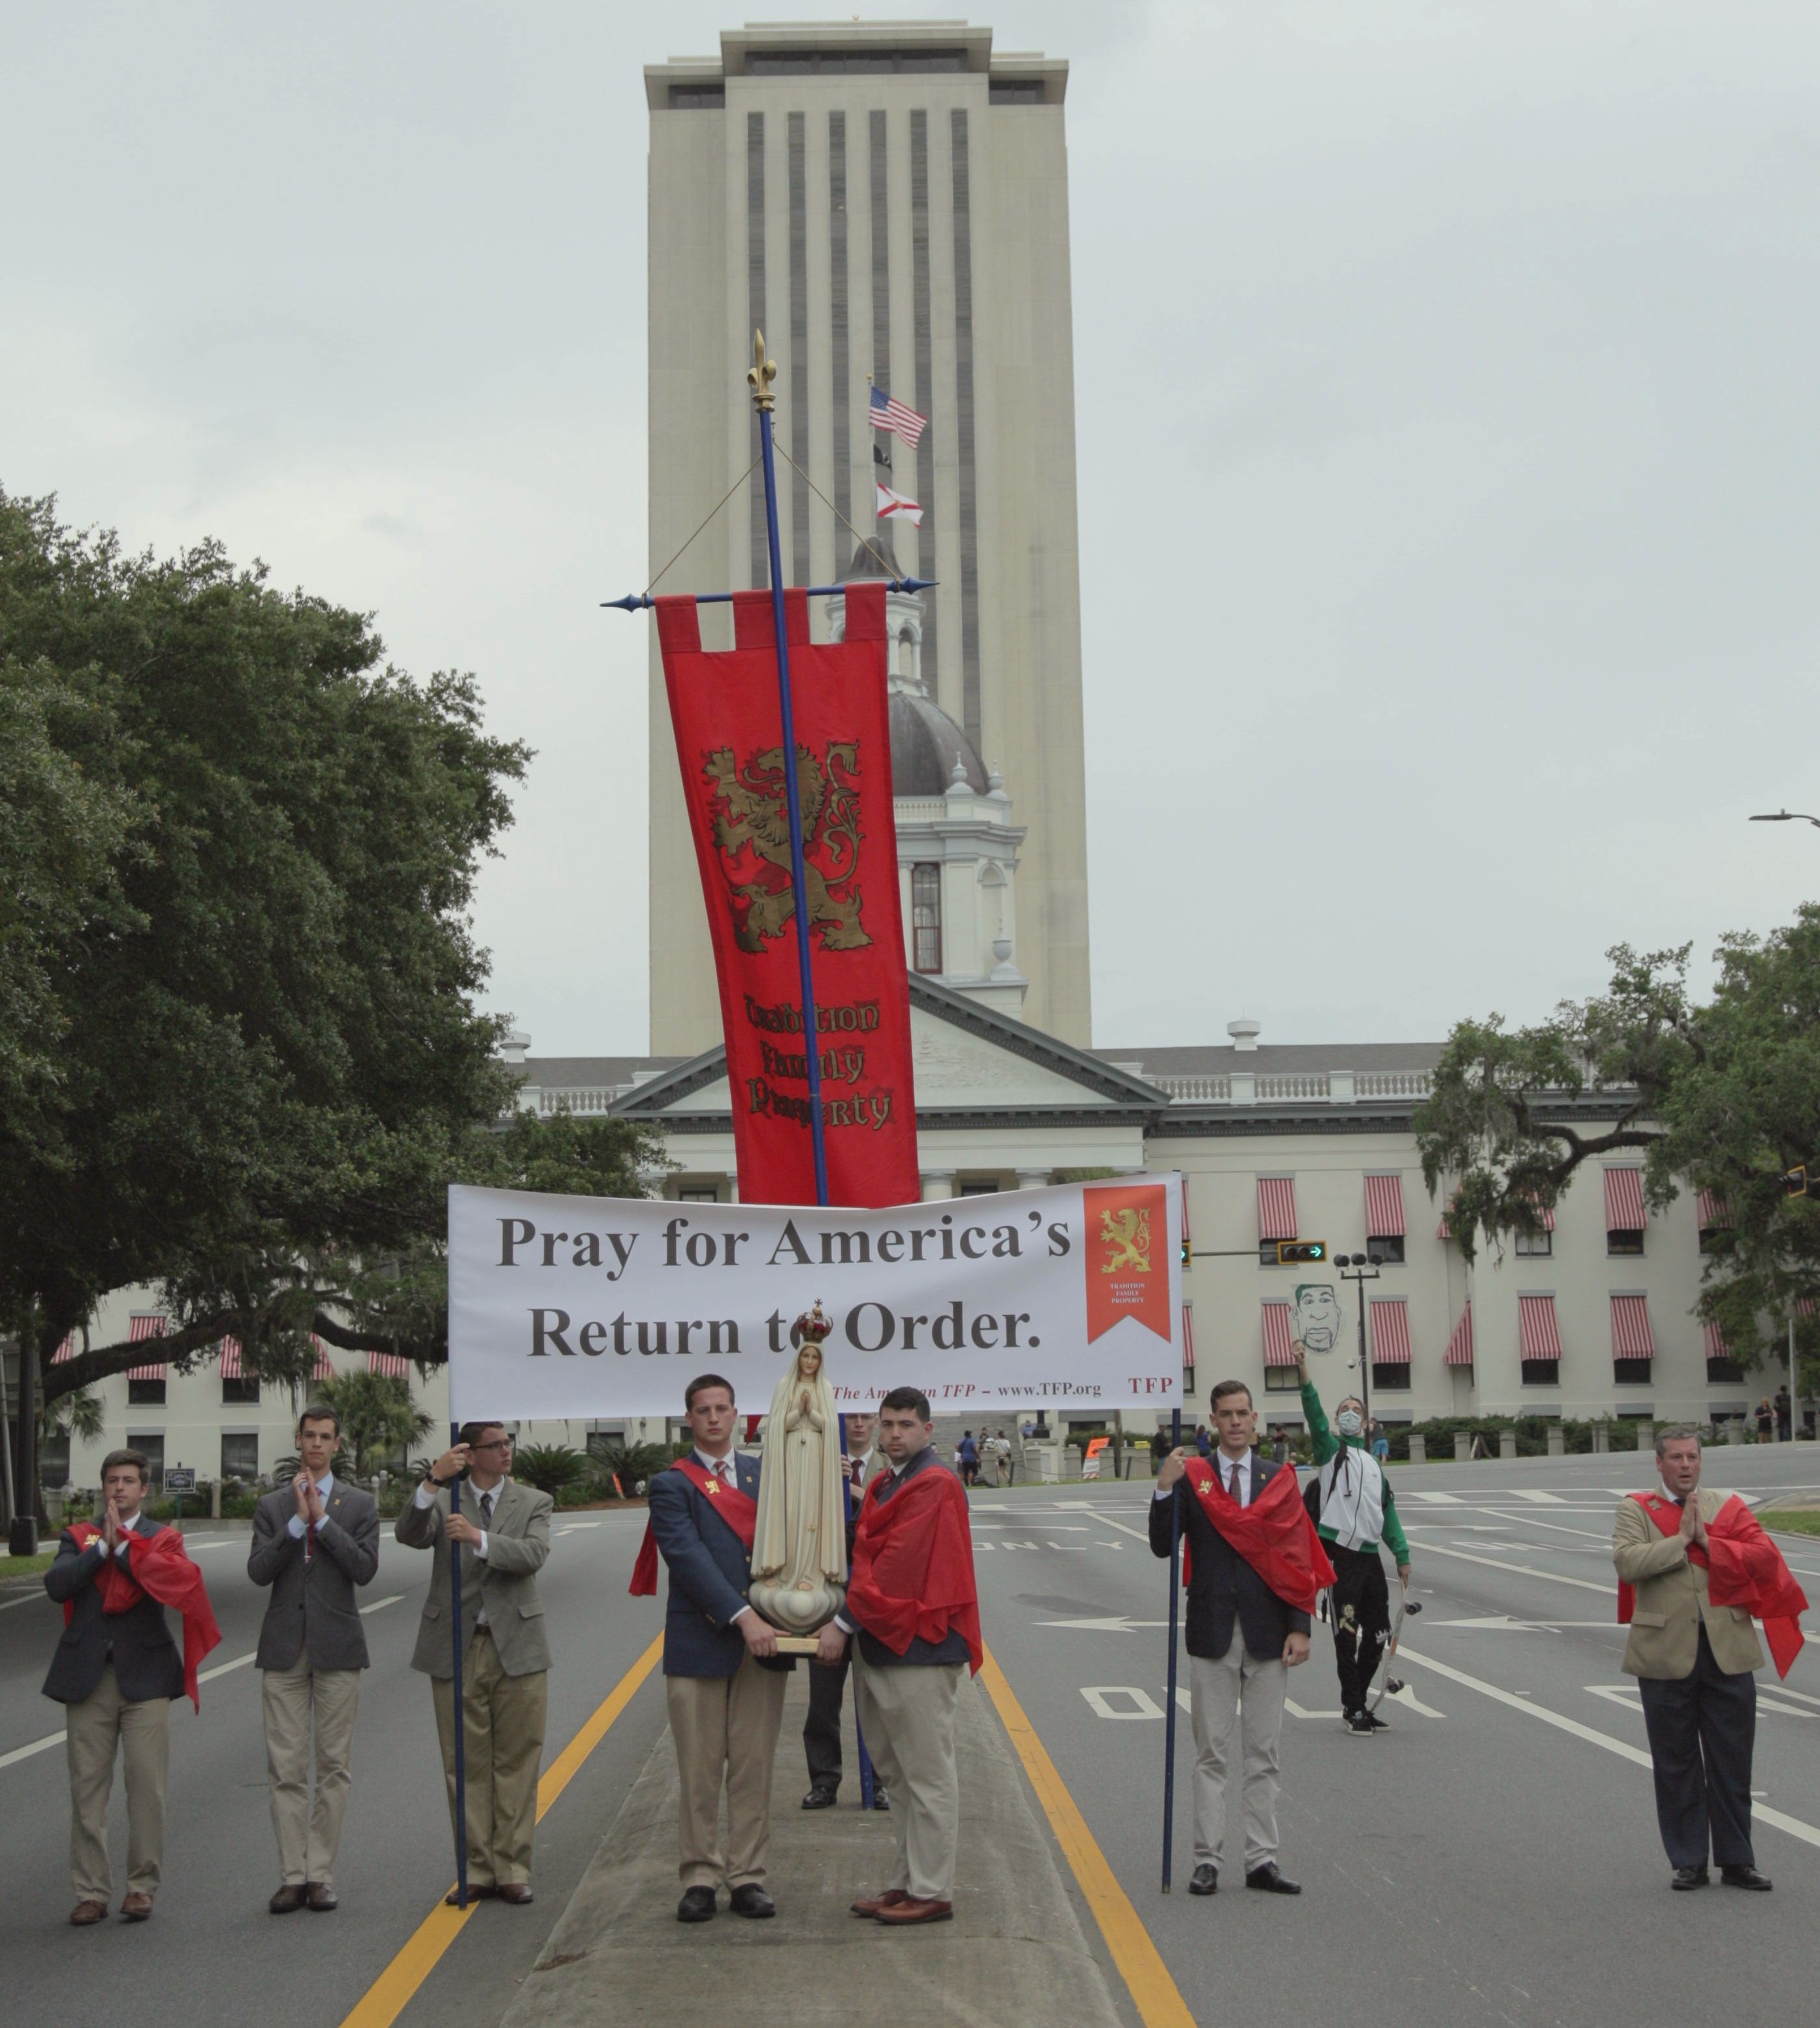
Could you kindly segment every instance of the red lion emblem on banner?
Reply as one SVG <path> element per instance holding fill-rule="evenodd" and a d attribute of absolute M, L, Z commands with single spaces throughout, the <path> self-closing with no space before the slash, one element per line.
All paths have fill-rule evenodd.
<path fill-rule="evenodd" d="M 788 929 L 795 913 L 781 746 L 762 750 L 739 764 L 730 747 L 711 750 L 704 764 L 714 841 L 721 855 L 736 945 L 754 953 Z M 820 931 L 823 949 L 847 951 L 870 945 L 857 878 L 860 855 L 858 742 L 831 740 L 821 761 L 803 744 L 795 748 L 810 927 Z"/>

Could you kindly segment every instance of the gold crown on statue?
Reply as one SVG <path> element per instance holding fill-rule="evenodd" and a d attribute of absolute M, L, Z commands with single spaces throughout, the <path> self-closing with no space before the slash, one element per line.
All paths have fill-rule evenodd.
<path fill-rule="evenodd" d="M 810 1310 L 798 1317 L 793 1328 L 795 1335 L 803 1343 L 820 1345 L 831 1333 L 833 1327 L 832 1321 L 823 1311 L 817 1298 Z"/>

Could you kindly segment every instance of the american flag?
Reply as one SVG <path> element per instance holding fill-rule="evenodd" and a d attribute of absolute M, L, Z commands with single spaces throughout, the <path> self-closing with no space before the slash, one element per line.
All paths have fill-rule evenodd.
<path fill-rule="evenodd" d="M 890 396 L 881 389 L 873 385 L 870 389 L 870 412 L 873 427 L 897 435 L 914 450 L 929 420 Z"/>
<path fill-rule="evenodd" d="M 917 527 L 921 526 L 923 510 L 920 504 L 912 498 L 898 493 L 884 484 L 876 483 L 877 519 L 881 520 L 893 516 L 900 516 Z"/>

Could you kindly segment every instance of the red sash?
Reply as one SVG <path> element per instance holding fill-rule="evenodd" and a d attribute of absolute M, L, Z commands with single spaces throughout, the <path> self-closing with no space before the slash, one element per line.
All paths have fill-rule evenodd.
<path fill-rule="evenodd" d="M 982 1666 L 983 1649 L 967 1503 L 958 1480 L 946 1469 L 926 1468 L 900 1481 L 888 1502 L 880 1497 L 891 1478 L 880 1474 L 863 1499 L 855 1534 L 846 1605 L 853 1620 L 899 1656 L 906 1652 L 914 1638 L 939 1644 L 951 1630 L 963 1635 L 974 1674 Z"/>
<path fill-rule="evenodd" d="M 1779 1676 L 1785 1678 L 1805 1643 L 1799 1616 L 1809 1603 L 1779 1552 L 1743 1501 L 1733 1494 L 1707 1525 L 1708 1547 L 1690 1542 L 1687 1552 L 1689 1563 L 1709 1571 L 1709 1601 L 1714 1605 L 1744 1609 L 1761 1621 Z M 1628 1496 L 1642 1507 L 1662 1536 L 1678 1534 L 1683 1510 L 1657 1493 L 1633 1493 Z M 1635 1607 L 1635 1588 L 1620 1581 L 1617 1614 L 1620 1624 L 1631 1624 Z"/>
<path fill-rule="evenodd" d="M 710 1501 L 711 1512 L 730 1528 L 749 1557 L 756 1537 L 757 1504 L 735 1486 L 726 1485 L 690 1457 L 676 1460 L 669 1469 L 680 1472 Z M 632 1597 L 655 1595 L 659 1556 L 653 1529 L 648 1519 L 628 1591 Z"/>
<path fill-rule="evenodd" d="M 198 1672 L 201 1663 L 222 1638 L 211 1608 L 201 1571 L 187 1556 L 180 1530 L 166 1527 L 154 1536 L 129 1535 L 126 1566 L 109 1553 L 95 1582 L 102 1595 L 104 1615 L 125 1613 L 146 1597 L 180 1612 L 183 1621 L 183 1663 L 186 1693 L 199 1711 Z M 81 1551 L 105 1540 L 100 1530 L 88 1523 L 76 1523 L 68 1531 Z M 63 1605 L 66 1627 L 73 1613 L 73 1601 Z"/>
<path fill-rule="evenodd" d="M 1210 1524 L 1281 1600 L 1295 1610 L 1312 1613 L 1319 1591 L 1335 1582 L 1335 1572 L 1301 1497 L 1295 1473 L 1291 1468 L 1277 1471 L 1251 1504 L 1242 1506 L 1225 1491 L 1216 1454 L 1214 1460 L 1190 1459 L 1186 1465 L 1187 1482 Z M 1182 1562 L 1184 1586 L 1189 1582 L 1191 1560 L 1184 1538 Z"/>

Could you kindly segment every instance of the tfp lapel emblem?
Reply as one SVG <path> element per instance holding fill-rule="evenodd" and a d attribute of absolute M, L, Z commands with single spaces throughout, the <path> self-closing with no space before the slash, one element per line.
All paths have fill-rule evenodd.
<path fill-rule="evenodd" d="M 706 1494 L 711 1498 L 718 1497 L 721 1490 L 721 1482 L 717 1478 L 711 1477 L 703 1490 Z"/>

